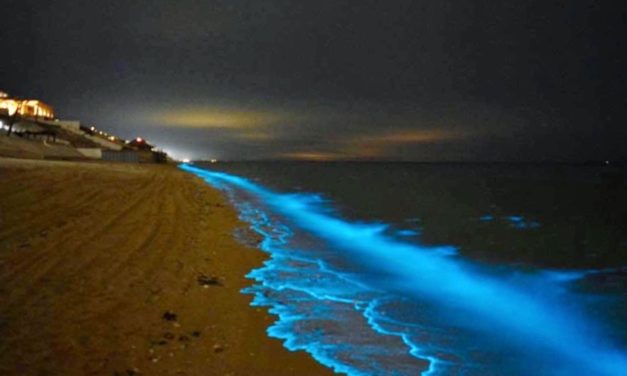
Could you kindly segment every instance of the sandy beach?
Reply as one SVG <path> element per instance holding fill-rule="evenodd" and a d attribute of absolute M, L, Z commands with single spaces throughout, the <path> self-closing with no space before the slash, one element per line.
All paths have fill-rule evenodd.
<path fill-rule="evenodd" d="M 251 297 L 238 292 L 251 282 L 243 276 L 264 261 L 264 253 L 236 242 L 233 235 L 234 230 L 245 227 L 223 196 L 198 179 L 171 166 L 34 161 L 0 158 L 0 375 L 324 375 L 332 373 L 303 352 L 288 352 L 278 340 L 266 337 L 266 329 L 274 319 L 264 311 L 249 306 Z"/>

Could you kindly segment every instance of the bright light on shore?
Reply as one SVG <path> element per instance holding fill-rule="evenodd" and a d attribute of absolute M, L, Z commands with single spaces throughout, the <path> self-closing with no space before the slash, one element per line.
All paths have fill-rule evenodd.
<path fill-rule="evenodd" d="M 190 159 L 186 158 L 181 160 L 183 161 L 181 162 L 186 163 L 190 163 Z"/>

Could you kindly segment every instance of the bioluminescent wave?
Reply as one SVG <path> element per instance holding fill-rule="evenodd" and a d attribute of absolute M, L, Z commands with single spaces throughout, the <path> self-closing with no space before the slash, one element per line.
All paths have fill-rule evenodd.
<path fill-rule="evenodd" d="M 352 375 L 449 375 L 622 375 L 627 369 L 627 356 L 624 349 L 613 340 L 607 328 L 583 309 L 578 295 L 563 289 L 561 284 L 570 278 L 556 278 L 557 273 L 497 268 L 470 262 L 460 257 L 453 246 L 427 247 L 407 241 L 402 232 L 391 236 L 386 225 L 349 222 L 329 210 L 316 195 L 278 193 L 238 176 L 182 165 L 181 169 L 195 174 L 214 186 L 229 193 L 244 220 L 265 238 L 260 247 L 272 256 L 262 268 L 252 271 L 248 276 L 258 282 L 246 291 L 256 296 L 253 304 L 267 306 L 280 318 L 268 331 L 270 335 L 284 339 L 288 349 L 308 351 L 320 362 L 340 372 Z"/>

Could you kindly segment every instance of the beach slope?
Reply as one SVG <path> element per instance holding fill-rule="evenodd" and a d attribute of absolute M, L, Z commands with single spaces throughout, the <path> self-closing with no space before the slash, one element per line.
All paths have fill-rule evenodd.
<path fill-rule="evenodd" d="M 265 331 L 274 319 L 264 311 L 249 306 L 251 298 L 238 292 L 251 282 L 244 278 L 246 273 L 263 262 L 264 254 L 235 242 L 233 232 L 244 225 L 238 221 L 235 211 L 219 193 L 198 179 L 171 166 L 155 166 L 0 159 L 0 375 L 324 375 L 332 373 L 303 352 L 288 352 L 278 340 L 267 338 Z"/>

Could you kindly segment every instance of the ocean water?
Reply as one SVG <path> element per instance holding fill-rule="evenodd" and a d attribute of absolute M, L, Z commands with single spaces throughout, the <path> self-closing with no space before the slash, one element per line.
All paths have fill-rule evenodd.
<path fill-rule="evenodd" d="M 242 293 L 254 295 L 253 305 L 267 307 L 278 319 L 268 330 L 269 335 L 283 340 L 287 349 L 308 351 L 316 360 L 341 374 L 356 375 L 627 375 L 627 189 L 621 176 L 595 167 L 555 165 L 360 163 L 248 163 L 180 165 L 226 193 L 250 228 L 264 237 L 259 247 L 270 256 L 263 266 L 248 275 L 255 283 Z"/>

